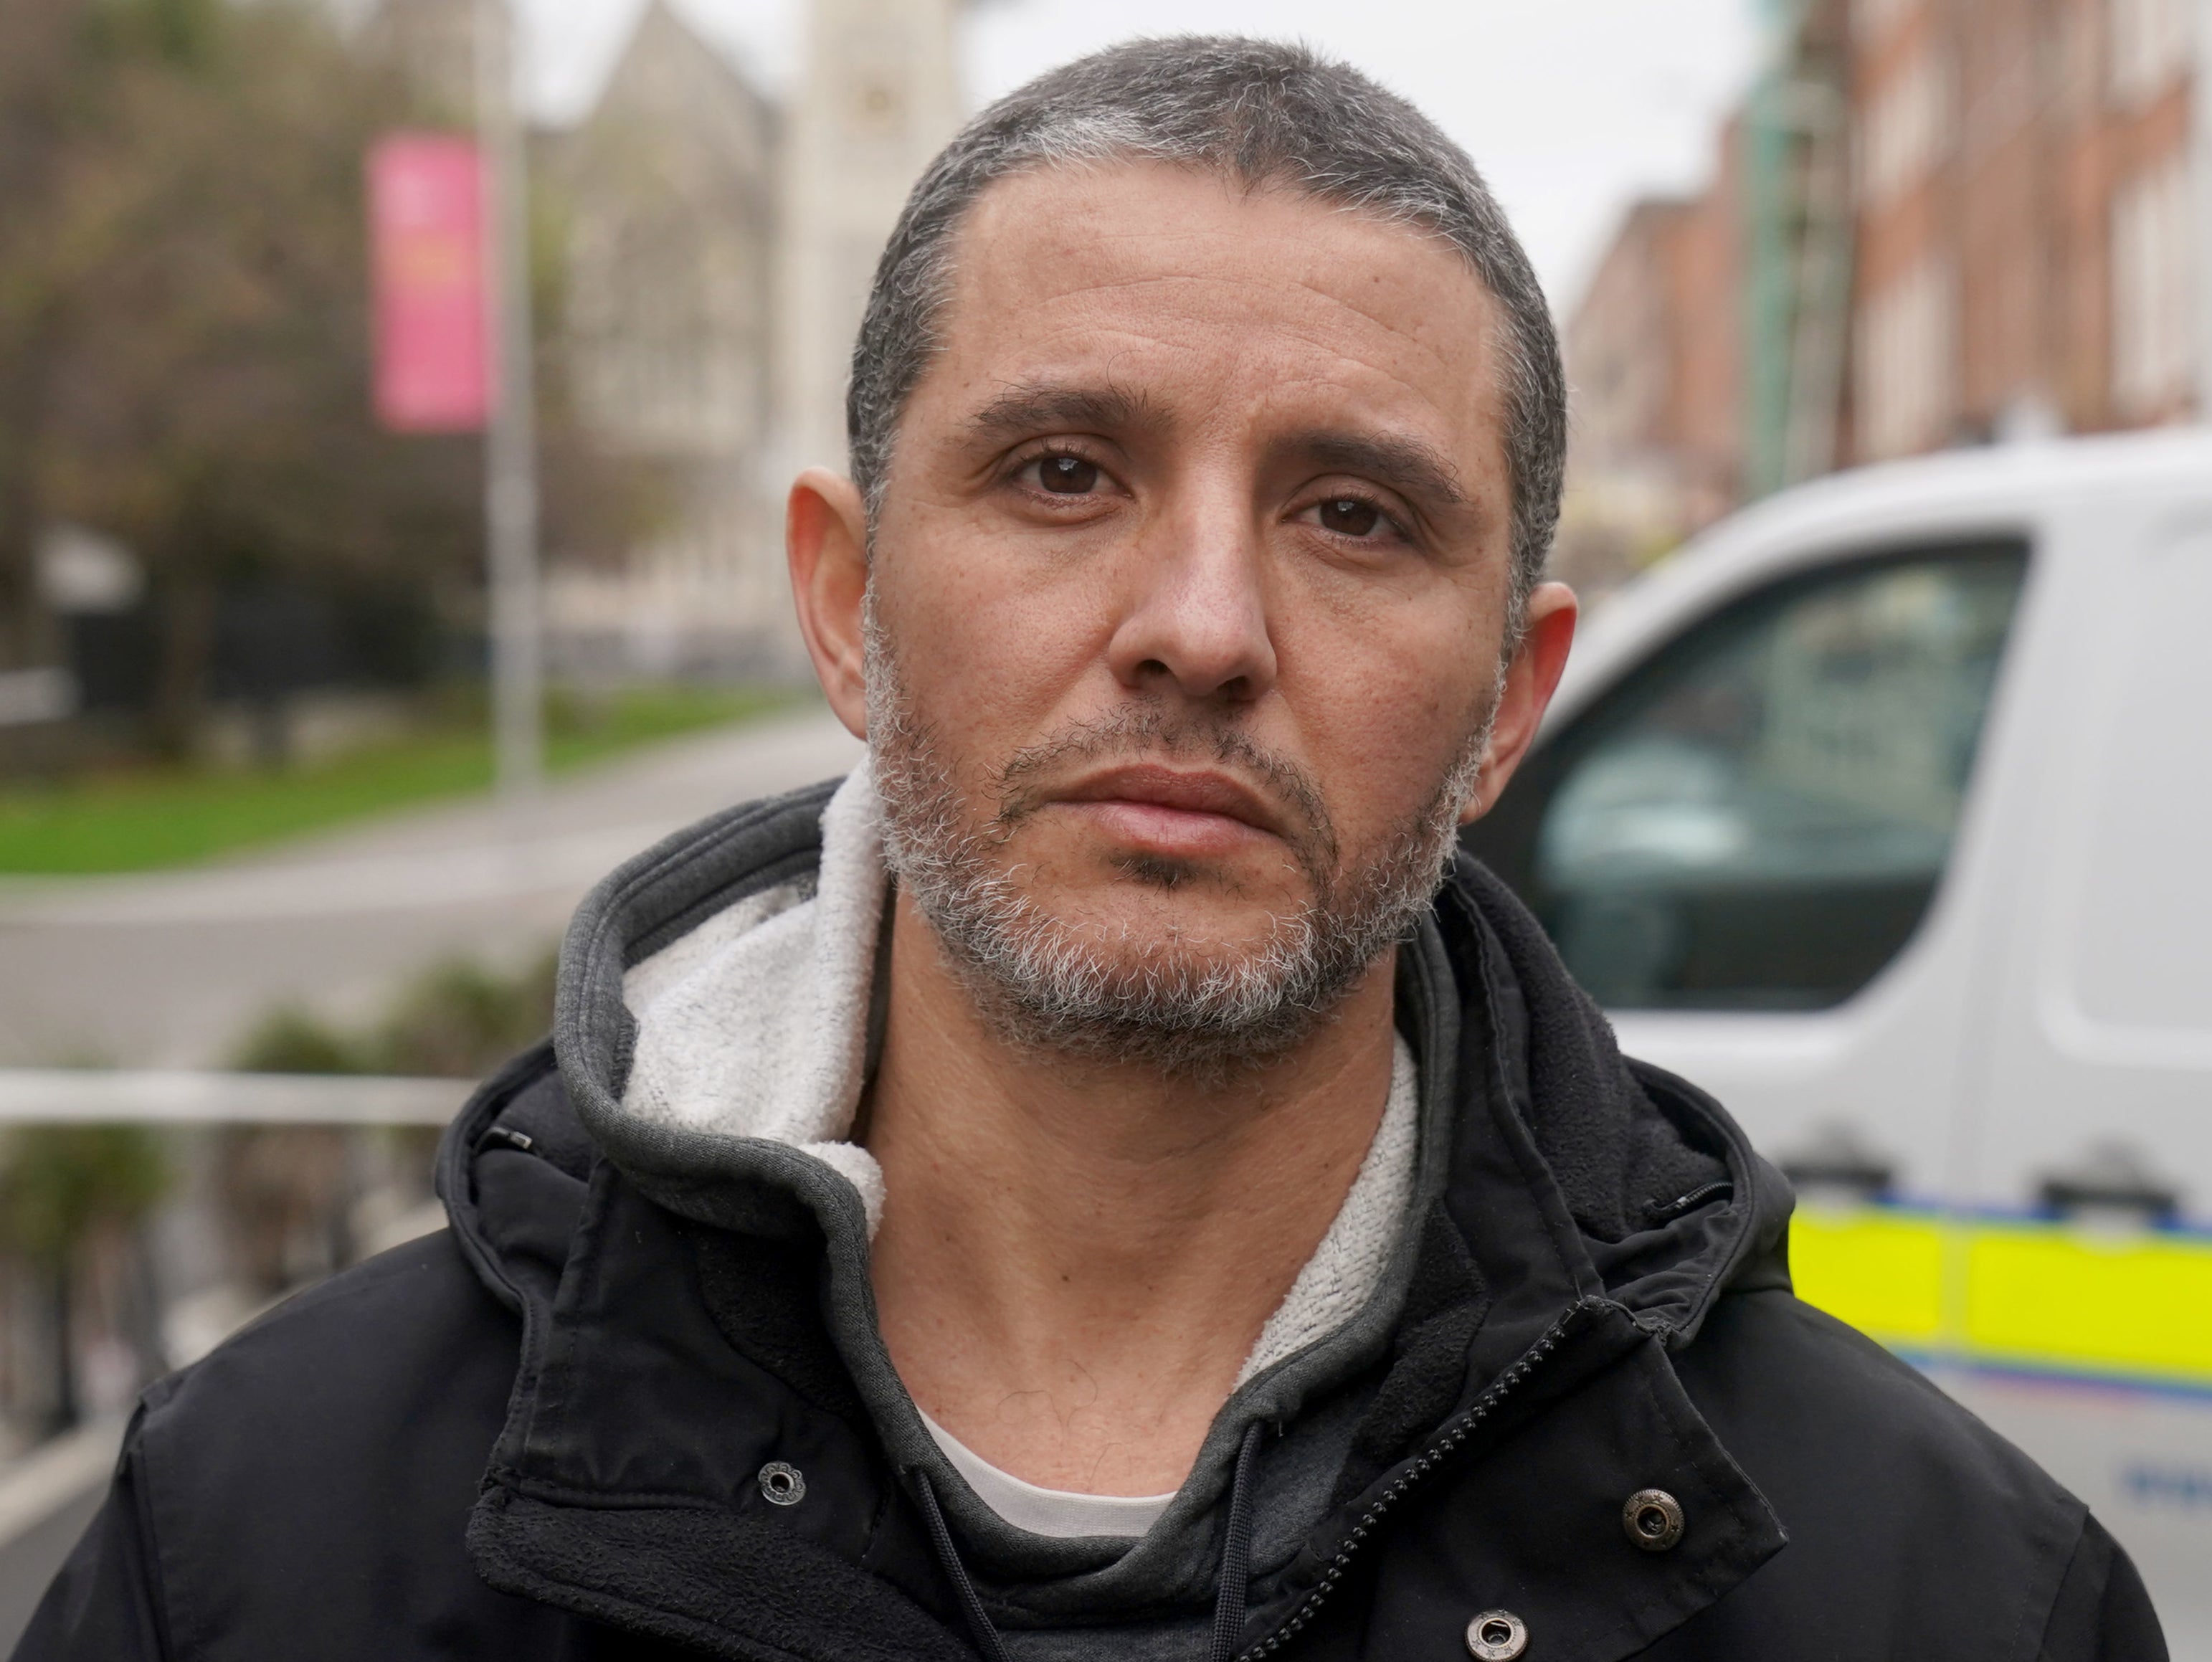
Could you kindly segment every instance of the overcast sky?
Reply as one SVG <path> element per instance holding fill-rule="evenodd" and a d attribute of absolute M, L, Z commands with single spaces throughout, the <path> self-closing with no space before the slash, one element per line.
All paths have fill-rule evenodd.
<path fill-rule="evenodd" d="M 1231 31 L 1300 38 L 1350 59 L 1420 105 L 1468 149 L 1515 220 L 1558 310 L 1568 310 L 1623 208 L 1638 195 L 1695 188 L 1708 174 L 1716 124 L 1747 82 L 1755 52 L 1754 0 L 984 0 L 966 21 L 963 58 L 969 100 L 977 106 L 1058 63 L 1132 34 Z M 643 0 L 523 0 L 532 26 L 533 78 L 542 113 L 565 119 L 586 107 Z M 799 0 L 672 0 L 679 10 L 771 88 L 787 82 L 797 58 Z"/>

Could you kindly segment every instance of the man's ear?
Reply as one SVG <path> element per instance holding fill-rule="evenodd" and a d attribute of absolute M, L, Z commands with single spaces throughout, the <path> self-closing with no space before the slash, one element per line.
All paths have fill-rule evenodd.
<path fill-rule="evenodd" d="M 810 467 L 793 483 L 787 500 L 786 538 L 788 566 L 800 630 L 820 682 L 833 711 L 856 737 L 866 737 L 866 719 L 862 618 L 867 585 L 867 528 L 862 498 L 854 482 L 825 469 Z"/>
<path fill-rule="evenodd" d="M 1505 678 L 1476 792 L 1462 812 L 1462 823 L 1474 822 L 1493 806 L 1528 750 L 1567 663 L 1577 619 L 1578 604 L 1571 588 L 1554 581 L 1537 585 L 1529 597 L 1522 638 L 1507 668 Z"/>

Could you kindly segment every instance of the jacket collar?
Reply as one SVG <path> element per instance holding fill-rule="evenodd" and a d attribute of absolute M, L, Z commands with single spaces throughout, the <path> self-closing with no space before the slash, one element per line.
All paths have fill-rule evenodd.
<path fill-rule="evenodd" d="M 623 867 L 580 910 L 564 954 L 556 1038 L 561 1072 L 494 1082 L 453 1128 L 441 1176 L 465 1252 L 526 1319 L 522 1369 L 470 1538 L 480 1568 L 497 1586 L 730 1656 L 963 1653 L 955 1614 L 896 1473 L 908 1463 L 862 1405 L 888 1382 L 854 1377 L 876 1356 L 864 1210 L 851 1183 L 791 1146 L 640 1123 L 617 1111 L 635 1032 L 619 994 L 622 970 L 705 917 L 812 869 L 826 788 L 728 813 Z M 1389 1580 L 1395 1519 L 1443 1496 L 1464 1520 L 1495 1509 L 1494 1467 L 1579 1428 L 1583 1496 L 1674 1483 L 1695 1494 L 1709 1526 L 1665 1559 L 1637 1553 L 1547 1612 L 1548 1632 L 1582 1634 L 1571 1655 L 1620 1656 L 1711 1600 L 1780 1546 L 1779 1527 L 1674 1384 L 1663 1349 L 1688 1344 L 1723 1288 L 1775 1283 L 1788 1192 L 1717 1107 L 1686 1085 L 1621 1061 L 1600 1017 L 1503 886 L 1462 858 L 1401 978 L 1426 1078 L 1453 1082 L 1449 1170 L 1419 1226 L 1419 1260 L 1388 1366 L 1356 1436 L 1328 1517 L 1282 1573 L 1255 1588 L 1249 1641 L 1348 1619 L 1338 1588 L 1363 1556 Z M 502 1117 L 563 1097 L 599 1150 L 587 1197 L 573 1175 L 562 1204 L 582 1212 L 559 1267 L 512 1246 L 532 1232 L 500 1214 L 520 1152 L 500 1143 Z M 1538 1586 L 1514 1554 L 1554 1564 L 1562 1543 L 1500 1517 L 1496 1529 L 1419 1530 L 1423 1553 L 1456 1552 L 1469 1585 Z M 817 1505 L 774 1506 L 756 1480 L 771 1458 L 800 1467 Z M 830 1590 L 792 1609 L 791 1587 Z"/>

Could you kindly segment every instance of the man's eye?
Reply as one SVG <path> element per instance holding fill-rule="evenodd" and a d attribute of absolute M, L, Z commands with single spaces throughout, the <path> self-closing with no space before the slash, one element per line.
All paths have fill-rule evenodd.
<path fill-rule="evenodd" d="M 1072 495 L 1087 494 L 1097 488 L 1101 471 L 1097 465 L 1080 458 L 1065 455 L 1042 457 L 1036 464 L 1042 488 L 1048 492 Z"/>
<path fill-rule="evenodd" d="M 1383 523 L 1382 513 L 1372 503 L 1356 498 L 1326 499 L 1319 506 L 1320 524 L 1326 529 L 1338 534 L 1356 537 L 1364 537 L 1370 535 Z"/>

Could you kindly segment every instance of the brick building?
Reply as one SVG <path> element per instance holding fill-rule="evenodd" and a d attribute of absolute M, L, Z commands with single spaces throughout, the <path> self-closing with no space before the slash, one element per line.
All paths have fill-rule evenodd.
<path fill-rule="evenodd" d="M 1575 511 L 1586 517 L 1633 476 L 1729 481 L 1741 497 L 1833 467 L 2040 434 L 2118 430 L 2198 417 L 2212 334 L 2198 317 L 2206 288 L 2207 120 L 2192 97 L 2201 45 L 2198 0 L 1808 0 L 1727 136 L 1713 186 L 1698 203 L 1645 203 L 1632 211 L 1566 330 L 1577 399 Z M 1735 258 L 1710 259 L 1702 310 L 1735 317 L 1733 345 L 1717 345 L 1711 318 L 1640 290 L 1656 225 L 1696 217 L 1735 224 Z M 1680 535 L 1711 516 L 1711 498 L 1687 487 L 1645 515 L 1644 547 Z M 1822 111 L 1839 112 L 1832 153 L 1842 206 L 1827 230 Z M 1734 406 L 1725 419 L 1705 409 L 1714 398 Z"/>
<path fill-rule="evenodd" d="M 1732 189 L 1718 187 L 1695 199 L 1651 199 L 1634 206 L 1596 271 L 1565 339 L 1567 371 L 1575 397 L 1569 484 L 1553 563 L 1559 576 L 1587 591 L 1600 591 L 1728 510 L 1740 493 L 1738 270 L 1742 232 Z"/>

